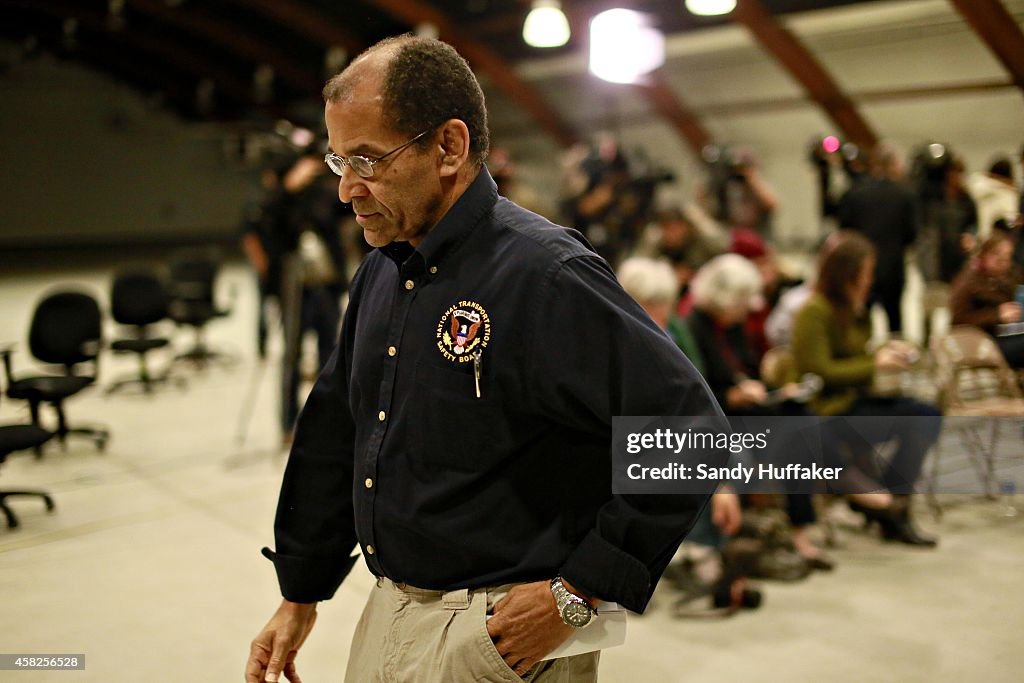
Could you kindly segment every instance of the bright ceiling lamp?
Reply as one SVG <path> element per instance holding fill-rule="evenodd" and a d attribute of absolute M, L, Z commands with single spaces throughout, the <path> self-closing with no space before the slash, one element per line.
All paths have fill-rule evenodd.
<path fill-rule="evenodd" d="M 612 9 L 599 14 L 592 19 L 590 29 L 590 53 L 589 68 L 594 75 L 604 80 L 615 83 L 635 83 L 642 76 L 660 67 L 665 61 L 665 36 L 650 24 L 646 15 L 627 9 Z"/>
<path fill-rule="evenodd" d="M 701 16 L 714 16 L 727 14 L 736 8 L 737 0 L 685 0 L 686 7 L 691 13 Z"/>
<path fill-rule="evenodd" d="M 530 46 L 540 48 L 560 47 L 568 42 L 570 35 L 570 29 L 568 21 L 557 0 L 535 0 L 523 26 L 523 39 Z"/>

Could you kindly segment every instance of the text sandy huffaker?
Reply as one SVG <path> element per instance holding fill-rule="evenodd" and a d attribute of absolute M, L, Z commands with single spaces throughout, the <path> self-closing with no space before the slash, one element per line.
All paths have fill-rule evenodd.
<path fill-rule="evenodd" d="M 703 464 L 693 466 L 680 463 L 670 463 L 661 467 L 646 467 L 634 462 L 627 469 L 627 476 L 633 480 L 713 480 L 725 483 L 738 482 L 749 484 L 754 477 L 763 480 L 811 480 L 836 481 L 841 474 L 843 467 L 822 467 L 815 463 L 808 465 L 792 463 L 784 465 L 761 464 L 756 467 L 739 464 L 728 467 L 715 467 Z"/>

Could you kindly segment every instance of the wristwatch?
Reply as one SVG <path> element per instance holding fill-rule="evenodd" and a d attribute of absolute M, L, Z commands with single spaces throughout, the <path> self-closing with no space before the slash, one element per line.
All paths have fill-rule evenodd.
<path fill-rule="evenodd" d="M 564 623 L 574 628 L 582 628 L 588 625 L 597 614 L 597 610 L 590 606 L 588 602 L 566 589 L 562 582 L 561 577 L 555 577 L 551 582 L 550 587 L 560 616 Z"/>

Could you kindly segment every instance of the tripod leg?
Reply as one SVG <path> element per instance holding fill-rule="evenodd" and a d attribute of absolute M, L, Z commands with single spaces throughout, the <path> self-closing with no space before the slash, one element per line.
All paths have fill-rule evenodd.
<path fill-rule="evenodd" d="M 284 337 L 284 351 L 282 359 L 281 408 L 282 432 L 287 434 L 293 427 L 297 391 L 298 367 L 301 349 L 302 334 L 303 270 L 301 259 L 298 254 L 290 254 L 285 257 L 282 270 L 281 314 Z"/>

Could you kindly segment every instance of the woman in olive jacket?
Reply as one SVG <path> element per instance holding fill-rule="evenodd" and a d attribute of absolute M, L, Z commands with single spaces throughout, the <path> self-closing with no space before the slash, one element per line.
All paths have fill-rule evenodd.
<path fill-rule="evenodd" d="M 891 460 L 882 468 L 877 481 L 862 487 L 850 497 L 852 507 L 865 514 L 869 521 L 877 521 L 885 538 L 913 545 L 934 546 L 937 541 L 921 534 L 911 522 L 909 499 L 927 453 L 938 437 L 941 426 L 941 412 L 934 407 L 911 399 L 873 396 L 870 391 L 876 371 L 906 368 L 912 361 L 912 348 L 902 342 L 891 342 L 872 354 L 866 349 L 871 335 L 866 304 L 871 287 L 875 264 L 875 248 L 860 234 L 850 232 L 821 260 L 814 293 L 797 314 L 792 339 L 793 352 L 800 373 L 817 373 L 824 381 L 823 390 L 810 406 L 822 416 L 878 417 L 874 420 L 835 420 L 828 423 L 836 432 L 835 437 L 854 451 L 872 451 L 874 446 L 898 437 L 899 447 Z M 892 415 L 919 418 L 891 420 Z"/>

